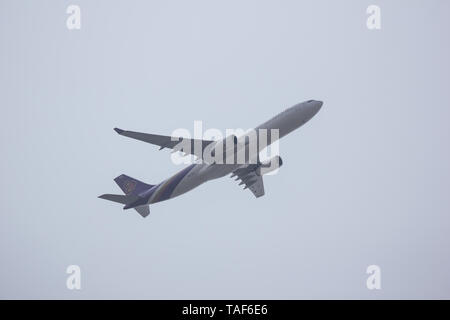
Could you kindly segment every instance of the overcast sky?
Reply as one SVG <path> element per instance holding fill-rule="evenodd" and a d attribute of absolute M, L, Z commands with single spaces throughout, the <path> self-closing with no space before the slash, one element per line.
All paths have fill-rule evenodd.
<path fill-rule="evenodd" d="M 176 1 L 25 1 L 1 0 L 0 5 L 0 145 L 1 149 L 0 256 L 0 298 L 41 298 L 82 299 L 105 298 L 186 299 L 450 298 L 450 151 L 450 35 L 450 1 L 274 1 L 248 0 L 208 1 L 204 0 Z M 96 198 L 100 194 L 121 192 L 112 179 L 123 173 L 154 185 L 185 167 L 173 165 L 167 150 L 119 136 L 112 129 L 118 127 L 130 130 L 169 135 L 177 128 L 193 129 L 195 119 L 203 121 L 204 129 L 252 128 L 298 102 L 311 99 L 325 101 L 321 110 L 309 123 L 280 141 L 280 153 L 284 163 L 278 174 L 265 178 L 266 196 L 257 199 L 228 177 L 208 183 L 176 199 L 152 205 L 150 216 L 144 219 L 133 210 L 123 211 L 120 205 Z M 381 290 L 366 289 L 366 267 L 377 264 L 381 269 Z M 81 30 L 68 30 L 66 9 L 71 3 L 81 7 Z M 381 30 L 368 30 L 366 7 L 376 3 L 381 9 Z M 81 290 L 68 290 L 66 269 L 70 264 L 81 267 Z"/>

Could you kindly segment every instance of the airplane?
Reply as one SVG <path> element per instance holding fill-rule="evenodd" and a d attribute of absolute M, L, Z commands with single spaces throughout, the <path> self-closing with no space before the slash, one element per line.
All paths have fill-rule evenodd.
<path fill-rule="evenodd" d="M 149 205 L 176 197 L 189 191 L 210 180 L 221 178 L 229 174 L 237 180 L 241 180 L 240 185 L 245 185 L 244 189 L 250 189 L 257 199 L 265 194 L 262 176 L 281 166 L 283 162 L 280 156 L 275 156 L 268 161 L 259 161 L 259 152 L 269 145 L 259 140 L 261 135 L 257 135 L 257 145 L 256 152 L 250 152 L 250 138 L 239 139 L 235 136 L 229 137 L 215 141 L 166 136 L 130 131 L 113 128 L 120 135 L 159 146 L 161 150 L 165 148 L 169 148 L 179 152 L 181 144 L 188 147 L 181 149 L 184 153 L 197 156 L 197 161 L 160 183 L 155 185 L 145 183 L 123 174 L 113 179 L 125 194 L 102 194 L 99 198 L 119 203 L 124 205 L 123 210 L 134 208 L 144 219 L 150 212 Z M 323 105 L 323 101 L 309 100 L 290 107 L 254 129 L 256 133 L 267 132 L 266 136 L 270 138 L 270 144 L 290 133 L 304 124 L 317 114 Z M 244 161 L 235 161 L 230 164 L 227 160 L 229 156 L 237 160 L 237 154 L 244 149 L 245 156 Z M 217 154 L 217 158 L 201 161 L 205 159 L 204 155 L 208 152 L 213 156 L 216 150 L 222 151 L 223 155 Z M 233 141 L 230 148 L 228 144 L 229 140 Z M 224 158 L 225 156 L 225 161 L 216 161 Z M 272 133 L 275 129 L 278 135 Z"/>

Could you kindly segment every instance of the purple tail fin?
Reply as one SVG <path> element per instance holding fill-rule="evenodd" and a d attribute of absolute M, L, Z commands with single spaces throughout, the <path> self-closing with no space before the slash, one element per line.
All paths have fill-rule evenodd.
<path fill-rule="evenodd" d="M 114 180 L 121 189 L 126 195 L 132 195 L 130 194 L 136 195 L 146 190 L 150 189 L 154 185 L 147 184 L 126 175 L 122 174 L 114 179 Z"/>

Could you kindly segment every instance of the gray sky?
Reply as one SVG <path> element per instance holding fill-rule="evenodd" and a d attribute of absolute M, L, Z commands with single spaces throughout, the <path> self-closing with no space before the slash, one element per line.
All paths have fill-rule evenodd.
<path fill-rule="evenodd" d="M 0 5 L 0 93 L 1 117 L 0 298 L 151 298 L 259 299 L 344 298 L 450 298 L 450 216 L 450 123 L 450 38 L 449 1 L 197 1 L 2 1 Z M 157 147 L 118 136 L 112 127 L 169 135 L 176 128 L 193 129 L 193 120 L 202 120 L 205 128 L 251 128 L 290 106 L 310 98 L 325 101 L 321 111 L 310 122 L 281 141 L 280 150 L 284 163 L 278 174 L 265 179 L 266 196 L 258 199 L 228 178 L 210 182 L 178 198 L 152 206 L 150 216 L 144 220 L 134 211 L 123 211 L 119 205 L 96 198 L 103 193 L 120 193 L 112 179 L 123 173 L 154 185 L 184 167 L 172 164 L 168 151 L 157 151 Z M 381 30 L 366 29 L 366 7 L 372 3 L 381 6 Z M 81 291 L 66 289 L 66 267 L 72 264 L 81 266 Z M 70 3 L 81 6 L 81 30 L 66 29 L 66 8 Z M 380 265 L 382 290 L 366 289 L 366 267 L 373 264 Z"/>

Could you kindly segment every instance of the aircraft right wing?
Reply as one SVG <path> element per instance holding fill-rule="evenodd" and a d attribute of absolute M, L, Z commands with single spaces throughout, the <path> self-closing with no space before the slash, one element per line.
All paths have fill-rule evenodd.
<path fill-rule="evenodd" d="M 179 151 L 197 156 L 199 158 L 203 158 L 203 153 L 204 149 L 214 141 L 210 140 L 190 139 L 191 138 L 175 137 L 151 134 L 124 130 L 117 128 L 113 129 L 119 134 L 131 138 L 142 141 L 159 146 L 161 150 L 165 148 L 173 149 L 174 152 Z"/>
<path fill-rule="evenodd" d="M 231 176 L 231 178 L 237 176 L 236 180 L 241 180 L 240 185 L 246 184 L 245 185 L 244 189 L 250 189 L 257 199 L 265 194 L 263 180 L 262 176 L 257 175 L 255 171 L 256 165 L 249 165 L 249 166 L 235 170 Z"/>

